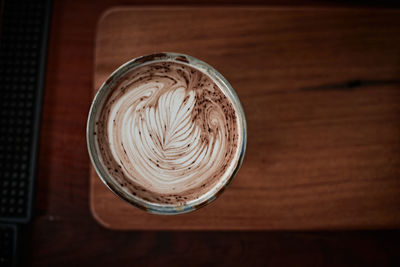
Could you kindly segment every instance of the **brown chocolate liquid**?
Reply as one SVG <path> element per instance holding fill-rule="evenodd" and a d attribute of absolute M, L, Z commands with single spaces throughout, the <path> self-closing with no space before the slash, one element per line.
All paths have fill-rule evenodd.
<path fill-rule="evenodd" d="M 95 133 L 100 157 L 111 177 L 124 189 L 131 194 L 148 201 L 163 204 L 182 204 L 198 198 L 216 186 L 221 179 L 226 179 L 230 168 L 234 167 L 234 159 L 238 149 L 238 125 L 236 112 L 230 100 L 211 78 L 201 71 L 184 64 L 173 62 L 159 62 L 140 67 L 129 72 L 117 82 L 106 99 L 96 122 Z"/>

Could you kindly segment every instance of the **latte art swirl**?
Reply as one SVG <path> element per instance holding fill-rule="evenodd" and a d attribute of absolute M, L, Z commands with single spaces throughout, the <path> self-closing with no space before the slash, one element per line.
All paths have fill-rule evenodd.
<path fill-rule="evenodd" d="M 232 104 L 216 84 L 205 73 L 183 64 L 163 62 L 143 66 L 134 70 L 118 81 L 114 90 L 106 99 L 96 125 L 97 142 L 103 162 L 114 179 L 129 192 L 146 200 L 165 204 L 184 203 L 198 197 L 215 185 L 228 168 L 237 150 L 238 131 L 236 114 Z"/>

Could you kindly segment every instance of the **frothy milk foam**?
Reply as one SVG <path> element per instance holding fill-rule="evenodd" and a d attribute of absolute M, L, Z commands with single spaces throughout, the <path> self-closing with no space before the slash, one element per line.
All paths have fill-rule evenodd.
<path fill-rule="evenodd" d="M 101 161 L 110 175 L 125 191 L 146 201 L 167 205 L 172 204 L 182 204 L 198 198 L 213 188 L 232 171 L 238 155 L 239 124 L 234 106 L 229 98 L 208 75 L 186 64 L 166 61 L 147 64 L 132 70 L 117 81 L 112 91 L 106 99 L 97 118 L 95 127 L 96 143 Z"/>

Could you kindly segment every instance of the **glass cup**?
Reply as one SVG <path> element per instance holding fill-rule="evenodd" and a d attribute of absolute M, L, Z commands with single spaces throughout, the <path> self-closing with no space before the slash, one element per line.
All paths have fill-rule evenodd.
<path fill-rule="evenodd" d="M 129 61 L 116 69 L 100 87 L 93 100 L 89 113 L 87 124 L 87 142 L 88 150 L 91 161 L 98 176 L 107 187 L 115 194 L 122 199 L 135 206 L 148 212 L 158 214 L 178 214 L 190 212 L 206 205 L 216 199 L 228 186 L 236 175 L 242 163 L 245 154 L 247 138 L 247 129 L 245 115 L 239 99 L 234 90 L 227 80 L 215 69 L 203 61 L 187 55 L 174 53 L 157 53 L 136 58 Z M 127 191 L 116 182 L 107 171 L 107 169 L 102 163 L 99 154 L 95 136 L 95 124 L 105 101 L 110 92 L 114 91 L 114 85 L 126 74 L 136 68 L 146 65 L 151 64 L 157 62 L 174 62 L 192 67 L 208 75 L 224 93 L 230 100 L 236 112 L 238 123 L 238 148 L 231 164 L 234 168 L 227 168 L 230 172 L 225 179 L 218 181 L 214 187 L 199 197 L 184 204 L 166 204 L 154 203 L 133 195 Z"/>

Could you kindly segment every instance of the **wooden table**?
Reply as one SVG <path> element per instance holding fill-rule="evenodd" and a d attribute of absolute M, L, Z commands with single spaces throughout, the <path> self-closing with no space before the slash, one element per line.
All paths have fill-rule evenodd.
<path fill-rule="evenodd" d="M 55 1 L 51 30 L 41 138 L 36 213 L 33 226 L 32 259 L 34 266 L 82 266 L 90 264 L 100 266 L 113 264 L 120 265 L 147 264 L 151 266 L 179 265 L 191 263 L 191 265 L 220 265 L 231 266 L 236 264 L 258 266 L 272 265 L 281 266 L 299 264 L 303 266 L 316 265 L 359 265 L 368 264 L 385 265 L 396 260 L 395 256 L 399 249 L 400 234 L 396 232 L 227 232 L 135 232 L 113 231 L 105 229 L 94 220 L 89 211 L 89 161 L 86 149 L 85 131 L 86 119 L 92 95 L 94 48 L 96 22 L 103 11 L 116 3 L 112 1 Z M 388 220 L 393 222 L 392 216 L 382 218 L 382 228 L 396 227 L 396 224 L 385 224 Z M 384 171 L 398 175 L 399 166 Z M 299 5 L 312 4 L 312 1 L 297 1 Z M 132 1 L 119 1 L 121 5 Z M 391 160 L 397 161 L 395 152 Z M 386 207 L 382 197 L 382 206 Z"/>

